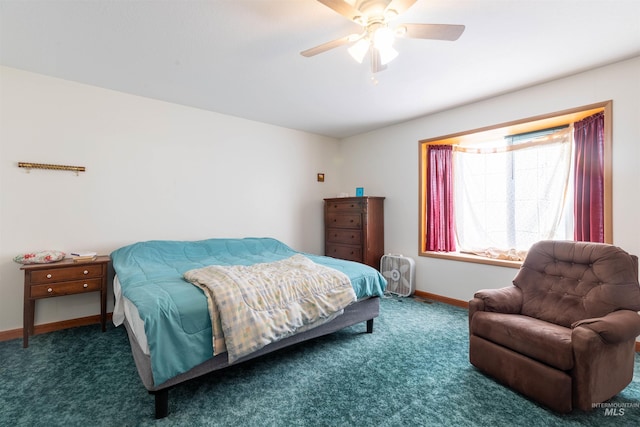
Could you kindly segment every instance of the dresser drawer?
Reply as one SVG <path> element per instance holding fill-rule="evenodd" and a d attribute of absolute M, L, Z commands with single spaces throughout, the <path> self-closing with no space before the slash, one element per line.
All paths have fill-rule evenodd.
<path fill-rule="evenodd" d="M 343 243 L 353 245 L 361 245 L 362 241 L 362 231 L 355 229 L 352 230 L 344 229 L 331 228 L 326 230 L 326 242 L 337 243 Z"/>
<path fill-rule="evenodd" d="M 361 262 L 362 260 L 362 251 L 361 247 L 346 246 L 340 245 L 326 244 L 325 252 L 326 256 L 348 260 L 352 261 Z"/>
<path fill-rule="evenodd" d="M 345 201 L 339 200 L 341 201 L 335 201 L 327 202 L 326 208 L 328 212 L 337 211 L 350 211 L 359 212 L 363 209 L 363 205 L 364 205 L 362 201 L 344 200 Z"/>
<path fill-rule="evenodd" d="M 57 283 L 34 285 L 30 287 L 31 293 L 30 298 L 41 298 L 49 296 L 58 296 L 81 293 L 85 292 L 100 291 L 102 286 L 102 281 L 101 277 L 96 279 L 91 279 L 65 282 Z"/>
<path fill-rule="evenodd" d="M 56 268 L 37 270 L 31 272 L 31 283 L 51 283 L 76 279 L 93 278 L 99 278 L 103 276 L 105 265 L 103 264 L 93 264 L 91 265 L 83 265 L 72 267 L 60 268 Z"/>
<path fill-rule="evenodd" d="M 359 214 L 342 214 L 328 213 L 326 217 L 326 227 L 361 229 L 362 227 L 362 216 Z"/>

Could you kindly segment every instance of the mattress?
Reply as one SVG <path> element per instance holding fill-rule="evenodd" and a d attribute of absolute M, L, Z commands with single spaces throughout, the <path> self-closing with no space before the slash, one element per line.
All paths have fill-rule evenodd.
<path fill-rule="evenodd" d="M 112 317 L 113 322 L 115 326 L 123 325 L 126 318 L 129 322 L 130 330 L 145 355 L 149 355 L 149 348 L 144 329 L 144 321 L 141 319 L 136 306 L 128 299 L 122 295 L 121 285 L 117 275 L 113 279 L 113 287 L 115 302 Z"/>
<path fill-rule="evenodd" d="M 157 241 L 141 242 L 118 249 L 111 254 L 116 276 L 114 283 L 115 304 L 113 318 L 114 324 L 119 325 L 126 318 L 141 348 L 151 359 L 154 384 L 158 386 L 173 377 L 187 371 L 212 357 L 212 333 L 206 298 L 202 290 L 184 280 L 182 276 L 185 271 L 210 265 L 251 265 L 256 263 L 277 261 L 302 252 L 295 251 L 277 240 L 268 238 L 248 238 L 244 239 L 211 239 L 199 241 Z M 317 263 L 338 270 L 348 275 L 358 299 L 376 296 L 383 296 L 386 282 L 379 272 L 363 264 L 310 254 L 301 253 Z"/>

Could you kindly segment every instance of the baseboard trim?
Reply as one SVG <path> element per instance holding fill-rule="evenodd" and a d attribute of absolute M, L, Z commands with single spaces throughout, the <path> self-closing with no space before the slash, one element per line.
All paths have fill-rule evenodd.
<path fill-rule="evenodd" d="M 426 299 L 428 299 L 454 306 L 468 309 L 468 302 L 466 301 L 451 298 L 443 296 L 422 291 L 416 290 L 415 292 L 415 296 Z"/>
<path fill-rule="evenodd" d="M 34 325 L 34 335 L 56 331 L 75 327 L 84 326 L 95 324 L 100 324 L 100 315 L 94 315 L 85 317 L 38 325 Z M 23 337 L 23 328 L 16 329 L 5 331 L 0 331 L 0 341 L 6 341 Z M 107 321 L 112 321 L 112 313 L 107 313 Z"/>

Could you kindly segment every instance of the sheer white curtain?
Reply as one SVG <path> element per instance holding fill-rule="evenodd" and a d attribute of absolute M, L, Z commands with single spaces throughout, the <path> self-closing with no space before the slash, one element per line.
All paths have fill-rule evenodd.
<path fill-rule="evenodd" d="M 531 244 L 544 239 L 572 239 L 572 234 L 567 235 L 566 221 L 567 203 L 572 163 L 572 128 L 565 128 L 544 136 L 512 138 L 473 146 L 454 146 L 454 192 L 457 238 L 460 251 L 475 253 L 495 258 L 521 260 Z"/>

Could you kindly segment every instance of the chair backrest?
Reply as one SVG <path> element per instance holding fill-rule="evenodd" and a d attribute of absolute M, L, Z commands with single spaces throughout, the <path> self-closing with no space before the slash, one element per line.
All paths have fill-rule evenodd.
<path fill-rule="evenodd" d="M 638 258 L 615 246 L 607 244 L 569 241 L 540 241 L 532 246 L 513 282 L 523 293 L 522 314 L 568 327 L 577 320 L 603 316 L 611 312 L 622 309 L 640 311 L 640 286 L 638 282 Z"/>

